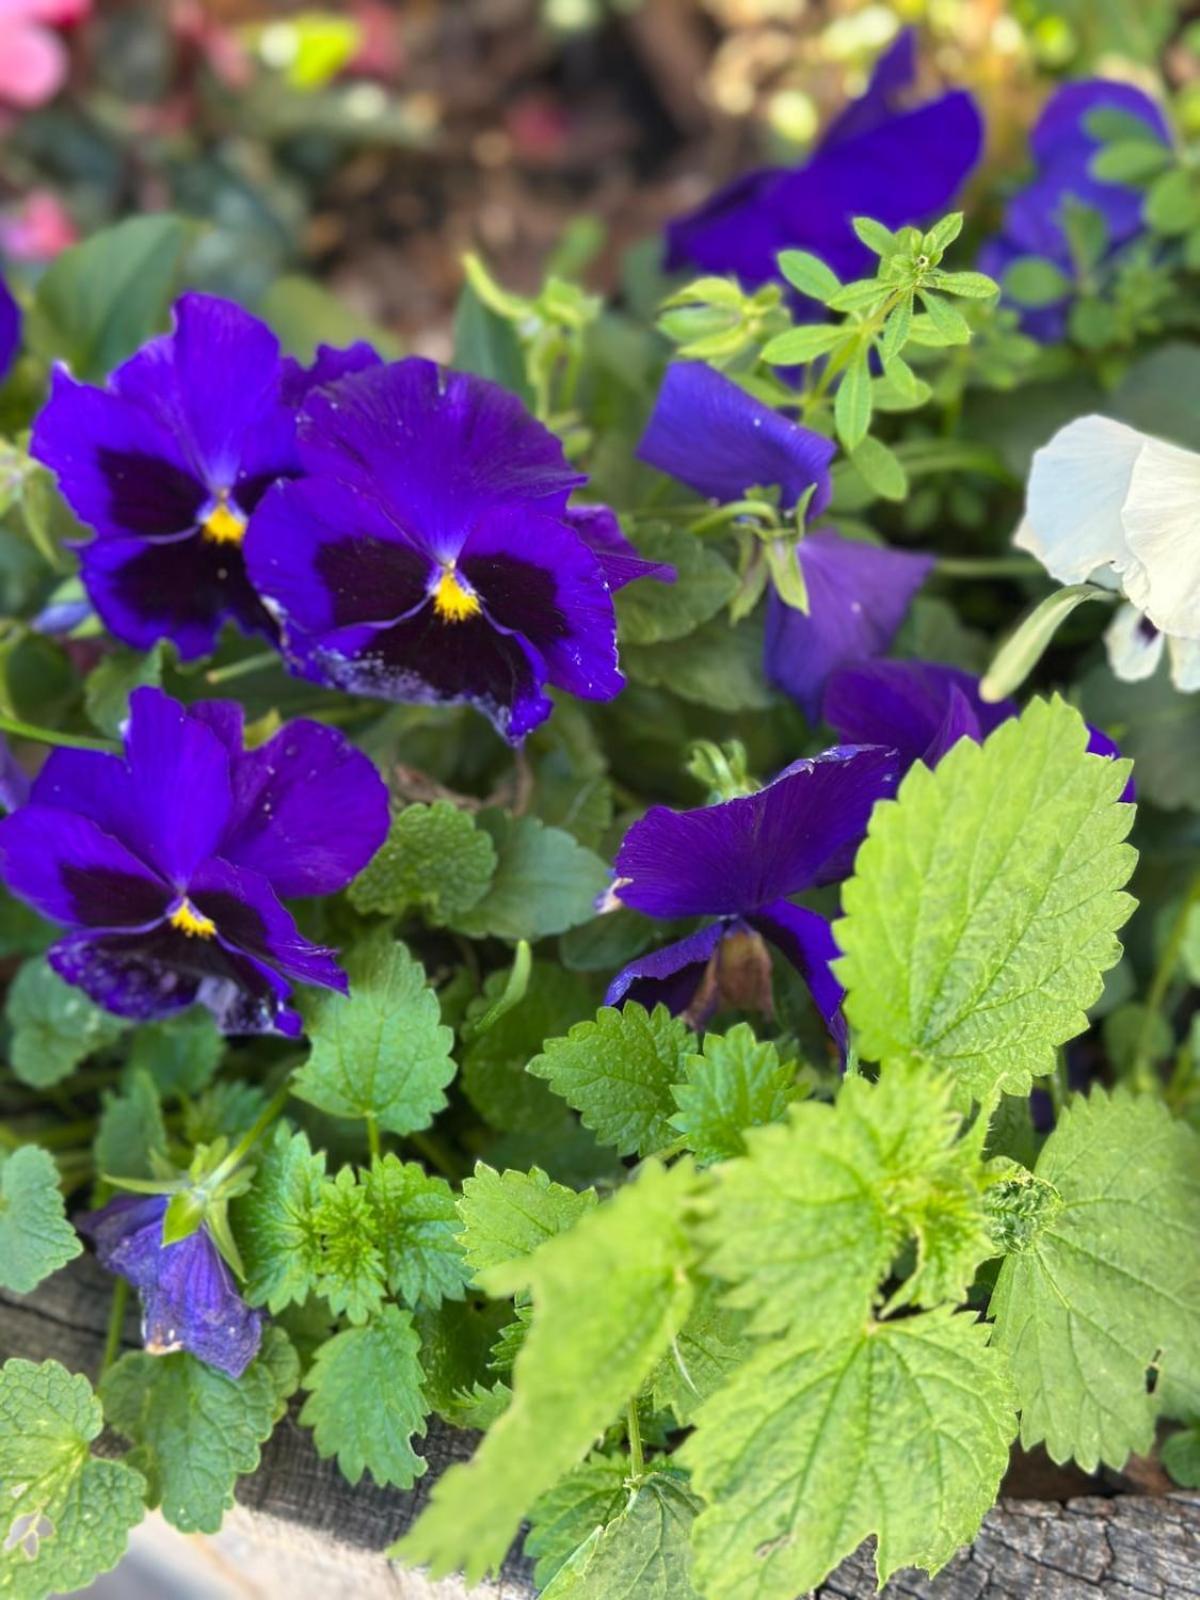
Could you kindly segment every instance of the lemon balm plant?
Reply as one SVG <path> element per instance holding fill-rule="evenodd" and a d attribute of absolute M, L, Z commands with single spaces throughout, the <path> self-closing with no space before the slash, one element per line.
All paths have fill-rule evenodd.
<path fill-rule="evenodd" d="M 346 1479 L 409 1491 L 425 1472 L 430 1418 L 483 1439 L 438 1479 L 391 1558 L 477 1580 L 520 1540 L 551 1600 L 791 1600 L 872 1538 L 877 1573 L 940 1568 L 977 1533 L 1016 1449 L 1096 1472 L 1156 1449 L 1180 1483 L 1195 1482 L 1200 1408 L 1200 1098 L 1187 988 L 1196 971 L 1196 726 L 1186 642 L 1198 636 L 1182 495 L 1198 439 L 1147 440 L 1155 381 L 1200 365 L 1165 325 L 1132 346 L 1081 305 L 1121 306 L 1125 248 L 1142 243 L 1140 191 L 1121 186 L 1093 111 L 1114 99 L 1165 149 L 1165 114 L 1101 83 L 1062 90 L 1037 126 L 1031 196 L 992 238 L 947 205 L 978 156 L 978 112 L 959 91 L 913 109 L 904 40 L 798 171 L 764 170 L 671 231 L 669 261 L 702 275 L 666 288 L 656 323 L 559 280 L 519 297 L 471 262 L 451 367 L 358 345 L 287 350 L 254 311 L 173 287 L 187 234 L 171 217 L 129 221 L 67 253 L 7 318 L 0 703 L 7 1058 L 0 1086 L 0 1292 L 26 1298 L 89 1248 L 112 1279 L 105 1357 L 87 1372 L 13 1348 L 0 1371 L 0 1592 L 31 1599 L 78 1588 L 115 1562 L 148 1505 L 185 1532 L 214 1532 L 287 1411 Z M 1195 291 L 1188 250 L 1155 257 L 1177 300 Z M 880 195 L 881 151 L 907 155 Z M 134 1304 L 143 1347 L 121 1351 Z M 112 261 L 141 269 L 108 293 Z"/>

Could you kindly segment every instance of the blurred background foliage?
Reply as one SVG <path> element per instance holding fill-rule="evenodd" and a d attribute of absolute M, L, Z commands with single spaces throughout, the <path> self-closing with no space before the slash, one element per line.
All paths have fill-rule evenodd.
<path fill-rule="evenodd" d="M 983 105 L 989 128 L 988 190 L 967 200 L 974 224 L 986 230 L 1003 198 L 1005 173 L 1020 174 L 1026 133 L 1053 79 L 1097 72 L 1172 91 L 1182 133 L 1200 132 L 1200 27 L 1195 8 L 1160 0 L 904 0 L 865 5 L 829 0 L 363 0 L 325 8 L 248 0 L 58 0 L 59 23 L 20 22 L 20 1 L 5 12 L 7 28 L 37 30 L 58 67 L 33 81 L 19 51 L 0 61 L 0 257 L 10 275 L 31 277 L 70 242 L 126 215 L 172 210 L 200 223 L 187 246 L 186 279 L 259 308 L 270 290 L 272 318 L 334 338 L 354 334 L 356 318 L 394 331 L 405 348 L 448 359 L 463 252 L 479 249 L 506 286 L 534 291 L 548 265 L 605 293 L 632 279 L 649 301 L 660 287 L 652 274 L 662 224 L 754 160 L 798 160 L 836 107 L 863 87 L 870 62 L 904 24 L 921 27 L 923 72 L 973 89 Z M 323 281 L 340 303 L 332 307 L 301 279 Z"/>

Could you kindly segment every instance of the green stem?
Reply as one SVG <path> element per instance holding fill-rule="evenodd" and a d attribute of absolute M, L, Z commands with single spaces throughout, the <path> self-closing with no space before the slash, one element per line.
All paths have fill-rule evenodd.
<path fill-rule="evenodd" d="M 259 653 L 208 671 L 204 674 L 205 682 L 210 685 L 221 684 L 256 673 L 280 662 L 280 657 L 276 652 L 269 651 Z"/>
<path fill-rule="evenodd" d="M 1155 971 L 1147 997 L 1139 1030 L 1131 1073 L 1134 1087 L 1138 1092 L 1152 1092 L 1161 1087 L 1154 1065 L 1151 1046 L 1155 1023 L 1163 1007 L 1176 970 L 1186 937 L 1191 911 L 1200 896 L 1200 873 L 1196 873 L 1189 885 L 1173 921 Z"/>
<path fill-rule="evenodd" d="M 114 1283 L 104 1349 L 101 1360 L 99 1377 L 102 1377 L 117 1359 L 120 1349 L 128 1297 L 128 1282 L 123 1278 L 117 1277 Z"/>
<path fill-rule="evenodd" d="M 745 516 L 754 516 L 773 523 L 777 517 L 776 509 L 767 502 L 753 499 L 745 499 L 728 503 L 716 508 L 700 518 L 692 525 L 691 532 L 697 536 Z"/>
<path fill-rule="evenodd" d="M 246 1155 L 254 1148 L 262 1134 L 278 1119 L 291 1095 L 290 1079 L 271 1099 L 252 1125 L 223 1160 L 207 1181 L 215 1188 L 215 1182 L 232 1172 Z"/>
<path fill-rule="evenodd" d="M 629 1401 L 627 1413 L 627 1429 L 632 1471 L 631 1476 L 637 1479 L 644 1475 L 644 1457 L 636 1399 Z"/>
<path fill-rule="evenodd" d="M 434 1169 L 451 1181 L 457 1181 L 461 1174 L 458 1165 L 445 1145 L 435 1136 L 426 1132 L 414 1131 L 405 1135 L 406 1142 L 419 1152 Z"/>
<path fill-rule="evenodd" d="M 112 741 L 79 735 L 73 735 L 43 728 L 0 713 L 0 731 L 42 743 L 66 748 L 101 751 L 112 754 L 116 747 Z"/>
<path fill-rule="evenodd" d="M 946 577 L 967 579 L 1034 575 L 1044 570 L 1034 558 L 1020 555 L 994 558 L 965 558 L 937 557 L 935 563 L 935 571 Z"/>
<path fill-rule="evenodd" d="M 380 1133 L 377 1118 L 373 1115 L 367 1115 L 366 1120 L 366 1128 L 368 1148 L 372 1161 L 379 1161 L 382 1157 L 382 1151 Z"/>

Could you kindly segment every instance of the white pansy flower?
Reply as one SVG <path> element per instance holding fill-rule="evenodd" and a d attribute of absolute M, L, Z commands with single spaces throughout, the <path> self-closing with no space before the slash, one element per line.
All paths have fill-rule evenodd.
<path fill-rule="evenodd" d="M 1151 437 L 1112 419 L 1093 414 L 1066 425 L 1034 456 L 1028 484 L 1025 516 L 1014 538 L 1017 546 L 1034 554 L 1054 577 L 1066 584 L 1089 582 L 1122 589 L 1129 603 L 1119 609 L 1105 639 L 1115 674 L 1130 681 L 1151 676 L 1166 649 L 1173 681 L 1180 690 L 1200 690 L 1200 455 Z"/>

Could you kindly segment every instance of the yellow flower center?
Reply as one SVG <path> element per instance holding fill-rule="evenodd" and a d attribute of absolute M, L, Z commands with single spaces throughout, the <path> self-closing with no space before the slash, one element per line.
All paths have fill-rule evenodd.
<path fill-rule="evenodd" d="M 478 614 L 482 608 L 477 595 L 463 584 L 456 574 L 453 562 L 445 567 L 433 593 L 434 612 L 445 622 L 461 622 Z"/>
<path fill-rule="evenodd" d="M 217 544 L 241 544 L 248 521 L 237 511 L 229 506 L 229 491 L 221 491 L 214 508 L 202 524 L 203 537 Z"/>
<path fill-rule="evenodd" d="M 170 925 L 190 938 L 212 939 L 216 931 L 216 923 L 196 909 L 186 897 L 169 916 Z"/>

